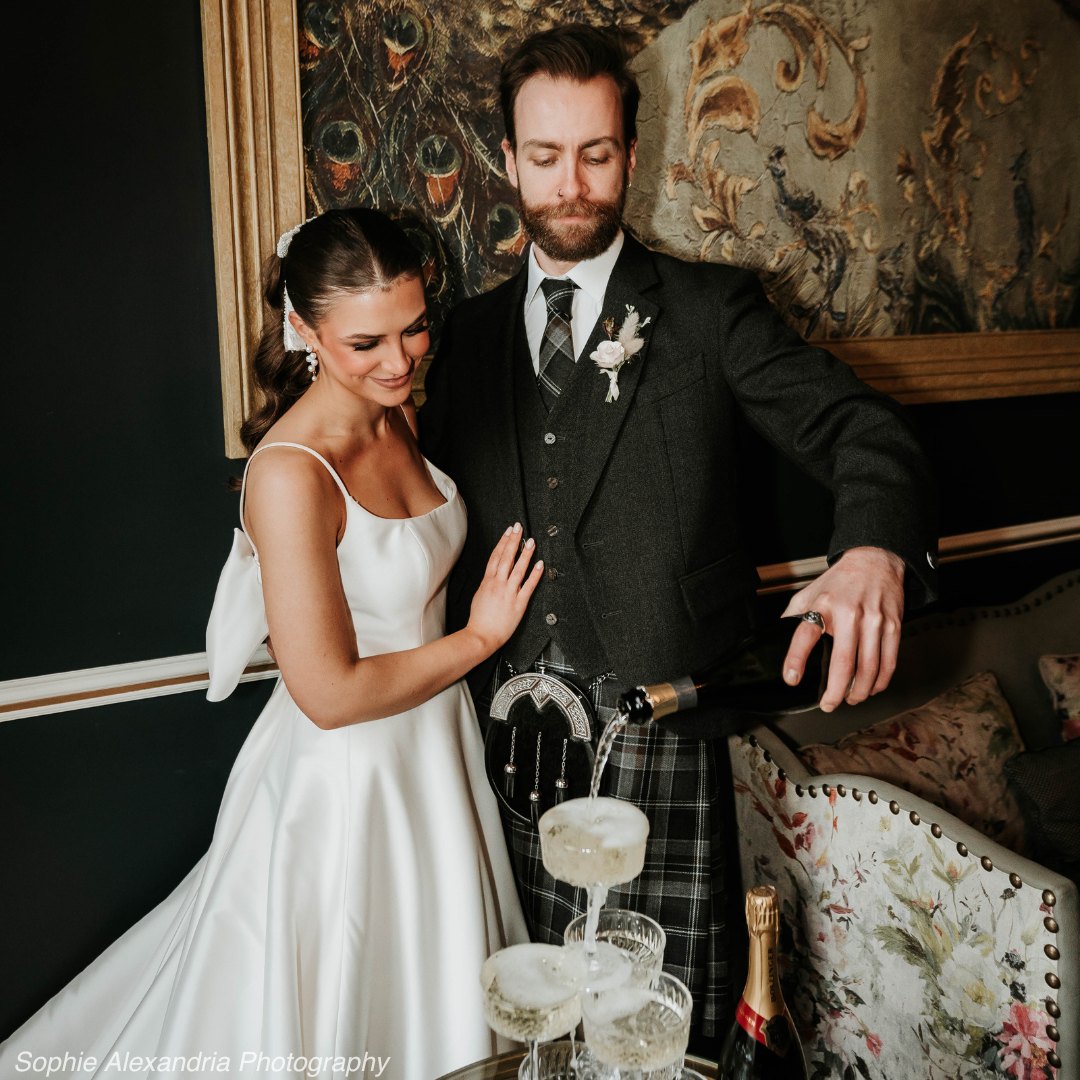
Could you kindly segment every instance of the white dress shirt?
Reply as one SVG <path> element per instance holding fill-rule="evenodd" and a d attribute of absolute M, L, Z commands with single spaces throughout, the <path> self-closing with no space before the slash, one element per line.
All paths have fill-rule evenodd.
<path fill-rule="evenodd" d="M 574 356 L 578 359 L 601 313 L 606 290 L 611 273 L 623 246 L 624 235 L 621 229 L 608 248 L 600 256 L 580 262 L 562 276 L 574 282 L 578 287 L 574 293 L 571 315 L 571 326 Z M 540 287 L 544 278 L 560 276 L 547 274 L 540 266 L 536 258 L 534 245 L 530 245 L 524 312 L 526 332 L 534 371 L 539 375 L 539 353 L 548 318 L 546 300 Z"/>

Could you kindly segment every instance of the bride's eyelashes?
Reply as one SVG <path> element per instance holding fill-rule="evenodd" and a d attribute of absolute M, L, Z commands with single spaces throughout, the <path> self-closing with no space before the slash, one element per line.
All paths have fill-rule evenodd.
<path fill-rule="evenodd" d="M 403 336 L 410 337 L 416 336 L 428 332 L 429 328 L 429 324 L 426 318 L 403 331 Z M 352 345 L 353 351 L 369 351 L 377 346 L 383 338 L 375 338 L 368 340 L 354 342 Z"/>

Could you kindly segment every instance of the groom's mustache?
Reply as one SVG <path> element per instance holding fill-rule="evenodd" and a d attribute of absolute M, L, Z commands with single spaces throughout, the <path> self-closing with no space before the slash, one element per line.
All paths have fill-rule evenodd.
<path fill-rule="evenodd" d="M 556 219 L 568 217 L 593 217 L 600 216 L 611 210 L 613 204 L 609 202 L 596 202 L 583 198 L 569 202 L 561 201 L 557 203 L 548 204 L 540 208 L 549 218 Z"/>
<path fill-rule="evenodd" d="M 562 200 L 552 203 L 542 203 L 538 206 L 530 206 L 529 211 L 550 221 L 556 221 L 565 217 L 606 217 L 612 213 L 619 213 L 619 200 L 608 201 L 606 200 L 598 201 L 591 199 L 576 199 L 569 202 Z"/>

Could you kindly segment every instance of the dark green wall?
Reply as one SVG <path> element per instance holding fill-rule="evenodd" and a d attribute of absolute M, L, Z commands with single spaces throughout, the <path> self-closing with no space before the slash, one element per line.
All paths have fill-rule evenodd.
<path fill-rule="evenodd" d="M 106 6 L 71 4 L 49 9 L 50 30 L 11 42 L 6 56 L 18 112 L 7 151 L 9 186 L 5 278 L 16 283 L 6 298 L 3 502 L 3 619 L 0 680 L 202 651 L 206 618 L 236 515 L 236 497 L 225 489 L 226 476 L 238 470 L 224 457 L 198 3 L 149 5 L 125 0 Z M 0 1038 L 174 886 L 206 847 L 230 763 L 270 687 L 263 683 L 242 688 L 230 701 L 212 706 L 196 693 L 0 724 L 0 972 Z"/>
<path fill-rule="evenodd" d="M 219 562 L 227 550 L 236 503 L 223 484 L 233 466 L 224 458 L 198 4 L 147 5 L 128 0 L 112 6 L 69 5 L 61 32 L 48 35 L 48 48 L 12 50 L 22 73 L 15 141 L 20 191 L 7 216 L 16 238 L 5 276 L 17 283 L 7 306 L 8 443 L 5 605 L 19 616 L 0 653 L 0 679 L 198 651 Z"/>
<path fill-rule="evenodd" d="M 1076 476 L 1077 432 L 1080 425 L 1080 393 L 911 406 L 907 413 L 932 461 L 938 487 L 939 535 L 948 536 L 1080 514 L 1080 479 Z M 742 433 L 743 511 L 759 565 L 821 554 L 827 549 L 831 523 L 829 498 L 792 464 L 773 452 L 761 437 L 747 427 Z M 997 583 L 1007 589 L 1026 588 L 1027 578 L 1015 579 L 1008 573 Z M 1048 551 L 1041 557 L 1049 569 L 1057 558 Z M 1033 568 L 1038 573 L 1039 558 L 1034 559 Z M 766 489 L 772 497 L 761 498 Z"/>
<path fill-rule="evenodd" d="M 83 968 L 106 946 L 167 895 L 208 847 L 224 784 L 233 761 L 272 684 L 263 682 L 241 686 L 227 702 L 211 706 L 200 694 L 182 694 L 0 724 L 0 863 L 3 867 L 3 887 L 0 891 L 0 1040 Z"/>
<path fill-rule="evenodd" d="M 152 5 L 123 0 L 106 8 L 77 4 L 49 15 L 60 29 L 10 51 L 19 112 L 8 154 L 19 192 L 9 204 L 7 276 L 18 284 L 8 295 L 6 343 L 2 679 L 202 651 L 205 620 L 237 510 L 223 482 L 236 468 L 223 454 L 200 36 L 196 3 Z M 265 683 L 241 688 L 227 703 L 209 706 L 199 692 L 0 724 L 0 971 L 0 1038 L 176 884 L 206 847 L 230 763 L 270 687 Z M 1080 400 L 1076 395 L 923 407 L 912 411 L 942 477 L 942 526 L 946 534 L 1076 513 L 1075 436 Z M 828 501 L 794 469 L 751 446 L 748 508 L 758 563 L 821 553 L 828 534 Z M 1080 564 L 1076 546 L 947 569 L 944 590 L 952 603 L 1006 600 L 1067 566 Z"/>

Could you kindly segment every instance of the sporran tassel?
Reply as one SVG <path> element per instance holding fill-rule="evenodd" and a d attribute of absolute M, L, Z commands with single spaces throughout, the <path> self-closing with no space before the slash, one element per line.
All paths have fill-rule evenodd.
<path fill-rule="evenodd" d="M 531 816 L 534 827 L 538 827 L 538 822 L 540 814 L 540 800 L 541 796 L 540 787 L 541 751 L 542 732 L 537 732 L 535 775 L 534 785 L 529 795 Z"/>
<path fill-rule="evenodd" d="M 556 803 L 562 803 L 565 799 L 568 786 L 566 775 L 568 739 L 564 738 L 562 744 L 561 773 L 555 781 L 556 794 L 555 795 Z"/>
<path fill-rule="evenodd" d="M 504 766 L 504 774 L 503 783 L 504 793 L 508 801 L 512 801 L 514 796 L 517 767 L 515 761 L 517 725 L 512 728 L 510 754 L 508 762 Z"/>

